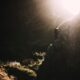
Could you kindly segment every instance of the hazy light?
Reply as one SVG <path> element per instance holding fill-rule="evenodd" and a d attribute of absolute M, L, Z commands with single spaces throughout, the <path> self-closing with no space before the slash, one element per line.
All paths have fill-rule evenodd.
<path fill-rule="evenodd" d="M 68 20 L 72 19 L 79 14 L 80 10 L 80 0 L 45 0 L 47 1 L 43 0 L 35 0 L 36 5 L 37 9 L 36 7 L 39 16 L 42 20 L 43 21 L 50 25 L 52 26 L 50 27 L 49 28 L 49 29 L 52 28 L 54 27 L 51 27 L 54 26 L 55 29 L 56 26 L 60 25 L 59 26 L 61 25 Z"/>
<path fill-rule="evenodd" d="M 79 13 L 80 9 L 80 0 L 59 0 L 59 3 L 61 3 L 62 7 L 72 14 L 75 15 L 77 15 Z"/>
<path fill-rule="evenodd" d="M 43 0 L 36 0 L 36 1 L 38 5 L 36 6 L 40 7 L 38 9 L 43 12 L 44 15 L 47 16 L 49 15 L 49 17 L 52 16 L 50 17 L 55 16 L 60 17 L 64 17 L 65 19 L 68 18 L 75 16 L 78 14 L 79 14 L 80 10 L 80 0 L 45 0 L 47 1 Z M 45 15 L 45 13 L 46 13 L 46 14 Z"/>
<path fill-rule="evenodd" d="M 80 9 L 80 0 L 49 0 L 50 5 L 49 8 L 52 12 L 55 11 L 57 15 L 62 16 L 63 15 L 65 17 L 69 17 L 67 16 L 71 17 L 76 16 L 78 13 L 79 15 Z"/>

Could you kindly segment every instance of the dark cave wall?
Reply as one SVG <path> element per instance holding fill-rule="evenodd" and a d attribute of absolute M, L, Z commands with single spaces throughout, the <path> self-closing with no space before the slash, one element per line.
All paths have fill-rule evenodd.
<path fill-rule="evenodd" d="M 24 1 L 20 0 L 6 0 L 8 1 L 3 1 L 2 4 L 2 13 L 1 18 L 2 20 L 0 32 L 1 36 L 0 47 L 1 48 L 0 51 L 0 55 L 2 59 L 6 59 L 5 60 L 10 58 L 11 59 L 26 58 L 31 56 L 32 55 L 32 51 L 36 51 L 38 47 L 39 50 L 44 50 L 45 46 L 46 48 L 47 46 L 51 41 L 51 36 L 53 36 L 53 30 L 49 31 L 46 30 L 46 26 L 49 26 L 47 25 L 40 20 L 39 15 L 37 15 L 36 4 L 35 6 L 34 0 L 22 0 Z"/>
<path fill-rule="evenodd" d="M 7 61 L 8 60 L 20 60 L 25 58 L 32 57 L 33 50 L 34 51 L 38 49 L 41 50 L 45 50 L 49 43 L 53 43 L 53 47 L 46 53 L 48 53 L 46 59 L 46 60 L 41 68 L 39 72 L 39 79 L 42 80 L 47 80 L 61 78 L 59 77 L 60 75 L 63 79 L 63 76 L 67 76 L 69 79 L 69 76 L 74 77 L 73 75 L 79 74 L 76 72 L 80 72 L 80 64 L 79 66 L 80 60 L 80 48 L 79 43 L 80 45 L 80 39 L 79 35 L 80 29 L 79 22 L 80 20 L 77 18 L 74 20 L 78 23 L 74 23 L 73 25 L 68 25 L 68 23 L 64 24 L 60 29 L 60 31 L 58 34 L 58 35 L 57 39 L 54 39 L 54 30 L 47 31 L 46 28 L 46 26 L 51 26 L 46 24 L 40 20 L 37 14 L 36 8 L 33 0 L 23 0 L 25 1 L 19 0 L 7 0 L 2 3 L 2 12 L 1 19 L 0 36 L 0 59 Z M 71 38 L 70 39 L 70 35 L 74 36 L 75 34 L 75 37 Z M 69 27 L 74 25 L 75 29 L 73 31 L 73 27 Z M 71 33 L 70 32 L 71 29 L 73 32 L 73 34 Z M 77 27 L 76 26 L 76 25 L 79 25 Z M 55 35 L 56 37 L 56 34 Z"/>

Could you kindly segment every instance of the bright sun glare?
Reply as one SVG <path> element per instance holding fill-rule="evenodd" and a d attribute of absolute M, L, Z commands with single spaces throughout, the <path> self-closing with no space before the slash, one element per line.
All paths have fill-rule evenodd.
<path fill-rule="evenodd" d="M 54 13 L 54 12 L 58 15 L 63 15 L 64 17 L 69 16 L 72 17 L 78 15 L 80 11 L 80 0 L 48 0 L 48 3 L 46 3 L 50 5 L 48 6 L 52 13 Z M 65 15 L 66 15 L 67 16 L 65 16 Z"/>
<path fill-rule="evenodd" d="M 37 6 L 36 10 L 37 8 L 40 18 L 41 18 L 45 21 L 47 21 L 49 23 L 53 24 L 53 19 L 54 21 L 54 23 L 57 24 L 58 22 L 58 24 L 64 21 L 71 20 L 80 13 L 80 0 L 45 0 L 47 1 L 43 0 L 35 0 Z"/>
<path fill-rule="evenodd" d="M 63 8 L 72 14 L 71 14 L 76 15 L 79 13 L 80 10 L 80 0 L 61 0 L 61 2 L 60 2 Z M 60 0 L 59 0 L 60 1 Z"/>

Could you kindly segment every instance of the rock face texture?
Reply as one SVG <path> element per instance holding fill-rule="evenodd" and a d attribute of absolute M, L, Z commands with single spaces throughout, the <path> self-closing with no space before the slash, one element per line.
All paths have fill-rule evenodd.
<path fill-rule="evenodd" d="M 11 79 L 8 75 L 3 68 L 0 68 L 0 80 L 14 80 L 16 79 Z"/>
<path fill-rule="evenodd" d="M 34 53 L 35 59 L 28 59 L 30 60 L 27 59 L 23 61 L 21 62 L 23 63 L 15 61 L 9 62 L 4 63 L 0 64 L 0 80 L 32 80 L 36 78 L 37 76 L 37 72 L 39 68 L 42 64 L 45 59 L 46 52 L 45 54 L 45 52 L 41 53 L 40 51 L 40 53 L 36 52 Z"/>

